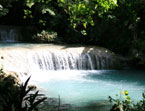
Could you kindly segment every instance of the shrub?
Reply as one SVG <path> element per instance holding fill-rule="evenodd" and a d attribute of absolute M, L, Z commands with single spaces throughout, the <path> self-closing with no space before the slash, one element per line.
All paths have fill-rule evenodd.
<path fill-rule="evenodd" d="M 134 105 L 135 109 L 134 111 L 145 111 L 145 93 L 142 94 L 143 98 L 143 99 L 138 102 L 138 103 Z"/>
<path fill-rule="evenodd" d="M 28 87 L 28 83 L 30 79 L 30 77 L 27 79 L 25 83 L 20 85 L 16 83 L 16 81 L 14 77 L 12 76 L 11 75 L 6 77 L 1 75 L 0 80 L 0 111 L 38 111 L 38 110 L 37 106 L 41 103 L 47 98 L 43 96 L 44 95 L 37 93 L 40 91 L 36 91 L 34 90 L 35 88 L 33 87 Z"/>
<path fill-rule="evenodd" d="M 138 102 L 139 103 L 134 104 L 131 99 L 128 95 L 128 91 L 123 91 L 125 92 L 121 91 L 121 97 L 117 97 L 119 96 L 117 95 L 116 94 L 117 98 L 115 99 L 110 96 L 109 95 L 109 100 L 112 104 L 113 102 L 113 105 L 110 111 L 145 111 L 145 94 L 144 93 L 142 94 L 143 98 L 143 99 Z"/>
<path fill-rule="evenodd" d="M 44 43 L 53 42 L 55 41 L 57 37 L 57 33 L 52 31 L 41 30 L 43 31 L 40 33 L 38 33 L 32 37 L 36 42 Z"/>

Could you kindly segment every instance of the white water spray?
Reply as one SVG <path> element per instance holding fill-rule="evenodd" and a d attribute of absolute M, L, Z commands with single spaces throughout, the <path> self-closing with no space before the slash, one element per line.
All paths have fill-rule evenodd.
<path fill-rule="evenodd" d="M 109 68 L 114 66 L 113 63 L 114 62 L 113 55 L 109 54 L 110 53 L 106 54 L 104 50 L 102 50 L 102 53 L 97 53 L 97 51 L 95 48 L 94 52 L 84 52 L 84 49 L 82 48 L 71 48 L 63 49 L 60 47 L 58 48 L 50 46 L 44 47 L 40 45 L 39 48 L 37 46 L 33 47 L 29 47 L 21 48 L 18 47 L 4 48 L 0 52 L 0 56 L 4 58 L 0 60 L 0 61 L 3 66 L 9 70 L 12 70 L 16 72 L 30 72 L 34 70 L 48 71 L 49 70 L 88 70 L 105 69 L 109 69 Z"/>

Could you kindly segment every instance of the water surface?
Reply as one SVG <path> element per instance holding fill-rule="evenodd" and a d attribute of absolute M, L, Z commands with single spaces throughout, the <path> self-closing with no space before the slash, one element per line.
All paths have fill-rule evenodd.
<path fill-rule="evenodd" d="M 113 56 L 109 57 L 104 60 L 104 58 L 101 58 L 102 56 L 107 57 L 108 53 L 107 49 L 101 49 L 97 48 L 89 47 L 90 48 L 82 47 L 69 47 L 57 45 L 47 44 L 38 44 L 16 43 L 12 44 L 6 43 L 0 43 L 0 57 L 1 55 L 0 63 L 2 63 L 5 69 L 19 73 L 20 76 L 23 81 L 29 76 L 31 75 L 31 83 L 36 84 L 41 91 L 43 93 L 47 96 L 57 98 L 60 96 L 62 103 L 72 104 L 76 107 L 75 111 L 88 111 L 86 110 L 93 111 L 107 111 L 111 107 L 108 102 L 108 96 L 115 97 L 116 94 L 120 95 L 120 91 L 128 90 L 129 94 L 134 102 L 136 102 L 142 99 L 142 93 L 145 89 L 145 71 L 135 70 L 86 70 L 82 68 L 83 70 L 77 70 L 77 68 L 73 68 L 75 70 L 68 70 L 76 62 L 73 62 L 80 59 L 76 58 L 82 56 L 75 56 L 75 54 L 79 55 L 83 54 L 87 54 L 86 58 L 92 58 L 88 59 L 91 64 L 95 66 L 93 59 L 92 54 L 100 54 L 96 60 L 98 60 L 99 65 L 105 66 L 106 63 L 110 63 L 106 60 L 112 60 Z M 55 63 L 52 69 L 56 69 L 55 67 L 60 64 L 64 63 L 64 65 L 69 64 L 67 70 L 59 70 L 65 68 L 58 68 L 57 71 L 53 70 L 49 70 L 52 68 L 44 67 L 42 66 L 49 66 L 50 62 Z M 54 60 L 48 57 L 51 53 L 51 57 L 58 56 L 58 62 L 54 62 Z M 27 76 L 22 73 L 27 73 Z M 70 57 L 73 59 L 70 61 Z M 120 96 L 118 98 L 122 99 Z"/>
<path fill-rule="evenodd" d="M 120 91 L 124 91 L 127 90 L 133 101 L 136 102 L 142 99 L 142 92 L 144 92 L 145 88 L 145 71 L 129 70 L 93 70 L 89 71 L 81 70 L 65 70 L 61 71 L 47 71 L 33 72 L 31 80 L 32 82 L 37 84 L 43 93 L 44 93 L 49 97 L 53 97 L 57 98 L 59 94 L 61 99 L 62 103 L 66 103 L 75 105 L 76 106 L 85 106 L 89 104 L 92 104 L 97 103 L 102 105 L 103 103 L 103 108 L 106 108 L 105 104 L 106 105 L 108 105 L 108 96 L 116 97 L 116 94 L 120 95 Z M 117 97 L 121 99 L 121 96 Z M 79 111 L 81 110 L 76 109 Z"/>

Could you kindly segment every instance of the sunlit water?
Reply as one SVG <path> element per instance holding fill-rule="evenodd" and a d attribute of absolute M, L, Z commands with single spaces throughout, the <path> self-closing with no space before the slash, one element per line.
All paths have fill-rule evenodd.
<path fill-rule="evenodd" d="M 104 101 L 102 102 L 108 101 L 108 96 L 116 97 L 116 94 L 120 95 L 121 90 L 122 91 L 128 90 L 129 94 L 134 102 L 137 102 L 138 100 L 142 99 L 142 92 L 144 92 L 145 88 L 145 72 L 143 71 L 129 70 L 95 70 L 91 71 L 77 70 L 65 70 L 63 71 L 39 71 L 33 72 L 31 80 L 31 82 L 37 84 L 40 89 L 44 93 L 49 97 L 53 97 L 57 98 L 58 96 L 59 95 L 63 103 L 67 103 L 75 105 L 80 106 L 86 105 L 90 103 L 94 103 L 100 101 Z M 120 100 L 122 98 L 119 96 Z"/>
<path fill-rule="evenodd" d="M 84 106 L 90 104 L 98 104 L 102 107 L 100 108 L 95 107 L 94 111 L 105 111 L 109 110 L 110 106 L 106 108 L 105 104 L 109 105 L 108 104 L 108 96 L 111 96 L 115 98 L 116 93 L 120 96 L 120 91 L 123 91 L 128 90 L 129 94 L 134 102 L 136 102 L 142 99 L 142 92 L 144 92 L 145 88 L 145 71 L 129 70 L 60 70 L 54 71 L 43 69 L 39 69 L 39 67 L 34 67 L 29 60 L 29 59 L 33 60 L 26 55 L 32 54 L 30 53 L 32 48 L 36 49 L 42 47 L 45 49 L 48 47 L 47 44 L 40 45 L 34 44 L 22 44 L 18 43 L 16 44 L 0 44 L 1 50 L 5 52 L 2 54 L 6 56 L 3 57 L 5 58 L 0 61 L 6 62 L 4 61 L 8 60 L 6 66 L 10 69 L 14 69 L 11 71 L 22 72 L 24 72 L 27 68 L 28 70 L 28 75 L 27 76 L 22 73 L 20 73 L 20 77 L 24 82 L 31 74 L 31 79 L 30 83 L 32 84 L 36 84 L 42 93 L 43 93 L 49 97 L 59 98 L 58 97 L 59 95 L 61 99 L 61 103 L 64 103 L 71 104 L 78 107 L 80 106 Z M 75 111 L 84 111 L 84 109 L 75 109 Z M 6 50 L 9 49 L 14 49 L 16 48 L 18 49 L 11 52 L 10 51 L 12 50 Z M 19 49 L 19 47 L 22 48 L 26 48 L 24 49 Z M 20 52 L 23 50 L 23 51 L 22 55 Z M 20 53 L 21 56 L 17 55 Z M 120 100 L 122 98 L 119 96 Z M 89 110 L 89 111 L 93 111 L 91 110 L 93 109 Z M 10 68 L 8 66 L 9 64 Z M 54 47 L 57 48 L 59 47 Z M 28 49 L 30 50 L 25 50 Z"/>

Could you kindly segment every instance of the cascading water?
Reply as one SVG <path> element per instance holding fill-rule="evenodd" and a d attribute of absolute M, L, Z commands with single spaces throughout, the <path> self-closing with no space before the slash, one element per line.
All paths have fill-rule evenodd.
<path fill-rule="evenodd" d="M 13 27 L 0 26 L 0 42 L 18 42 L 18 40 L 20 37 L 19 30 Z"/>
<path fill-rule="evenodd" d="M 112 58 L 107 58 L 107 57 L 102 60 L 101 57 L 96 56 L 92 54 L 86 53 L 75 53 L 71 52 L 61 51 L 58 50 L 58 51 L 51 52 L 47 51 L 43 51 L 35 52 L 31 53 L 30 57 L 31 59 L 31 64 L 33 64 L 33 66 L 37 66 L 39 69 L 46 70 L 90 70 L 101 69 L 105 69 L 109 68 L 110 64 L 106 61 L 110 61 L 108 60 Z"/>
<path fill-rule="evenodd" d="M 52 47 L 48 45 L 48 47 L 34 48 L 30 49 L 25 47 L 26 48 L 18 48 L 20 47 L 6 49 L 5 47 L 3 50 L 2 52 L 1 50 L 1 56 L 5 59 L 1 59 L 1 64 L 3 61 L 3 65 L 8 68 L 8 67 L 12 67 L 8 70 L 12 69 L 16 72 L 18 71 L 17 69 L 20 69 L 22 68 L 22 72 L 27 72 L 27 71 L 31 72 L 33 69 L 46 70 L 89 70 L 102 69 L 106 69 L 113 68 L 115 63 L 114 58 L 114 54 L 107 52 L 106 53 L 106 49 L 100 49 L 98 50 L 97 48 L 92 51 L 89 51 L 85 52 L 84 50 L 85 48 L 84 47 L 76 48 L 72 48 L 62 49 L 62 47 L 58 48 L 54 47 Z"/>

